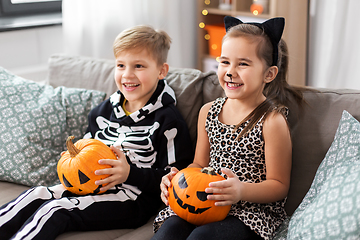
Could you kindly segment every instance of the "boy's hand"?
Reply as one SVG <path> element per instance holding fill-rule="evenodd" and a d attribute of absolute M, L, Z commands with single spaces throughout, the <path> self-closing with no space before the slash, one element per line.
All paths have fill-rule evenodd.
<path fill-rule="evenodd" d="M 163 176 L 160 184 L 161 194 L 161 198 L 162 200 L 165 204 L 167 206 L 169 205 L 168 198 L 169 194 L 168 192 L 168 188 L 171 187 L 171 181 L 172 179 L 179 170 L 177 168 L 173 167 L 172 167 L 169 173 Z"/>
<path fill-rule="evenodd" d="M 109 159 L 103 159 L 99 160 L 99 164 L 105 164 L 110 165 L 113 167 L 97 170 L 95 172 L 96 175 L 101 175 L 105 174 L 110 175 L 110 176 L 104 179 L 95 181 L 96 186 L 97 185 L 102 185 L 107 183 L 109 184 L 105 186 L 100 189 L 102 191 L 106 191 L 111 188 L 118 184 L 120 184 L 126 181 L 129 175 L 130 169 L 130 165 L 129 165 L 123 152 L 119 149 L 113 146 L 110 146 L 110 149 L 116 154 L 118 159 L 117 160 Z"/>
<path fill-rule="evenodd" d="M 222 172 L 226 175 L 227 175 L 227 179 L 225 180 L 210 183 L 208 188 L 204 189 L 206 193 L 214 193 L 207 196 L 208 200 L 216 200 L 215 205 L 218 206 L 222 206 L 234 204 L 241 200 L 241 183 L 239 179 L 236 174 L 231 171 L 230 169 L 222 168 Z"/>

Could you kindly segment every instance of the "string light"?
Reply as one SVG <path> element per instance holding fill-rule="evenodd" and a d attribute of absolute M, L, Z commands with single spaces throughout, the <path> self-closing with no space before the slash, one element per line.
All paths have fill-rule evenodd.
<path fill-rule="evenodd" d="M 204 38 L 207 40 L 211 39 L 210 38 L 210 35 L 209 34 L 205 34 Z"/>
<path fill-rule="evenodd" d="M 200 22 L 199 25 L 200 28 L 204 28 L 205 27 L 205 23 L 204 22 Z"/>
<path fill-rule="evenodd" d="M 208 10 L 204 9 L 203 11 L 202 9 L 202 13 L 204 16 L 208 15 Z"/>
<path fill-rule="evenodd" d="M 253 2 L 251 6 L 250 7 L 250 11 L 251 11 L 253 15 L 259 15 L 265 12 L 268 12 L 268 0 L 253 0 Z"/>
<path fill-rule="evenodd" d="M 264 9 L 262 5 L 258 4 L 255 4 L 255 3 L 251 5 L 250 10 L 253 14 L 254 15 L 258 15 L 262 13 Z"/>
<path fill-rule="evenodd" d="M 206 0 L 203 2 L 207 5 L 210 5 L 210 0 Z"/>

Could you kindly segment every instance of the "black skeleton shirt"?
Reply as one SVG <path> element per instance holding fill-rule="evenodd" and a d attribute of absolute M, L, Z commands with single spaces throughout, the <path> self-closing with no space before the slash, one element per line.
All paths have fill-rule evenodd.
<path fill-rule="evenodd" d="M 154 93 L 145 106 L 127 117 L 122 107 L 124 97 L 120 91 L 116 92 L 103 102 L 91 111 L 88 118 L 89 122 L 88 128 L 84 138 L 92 138 L 100 140 L 109 146 L 113 145 L 124 151 L 130 166 L 130 172 L 128 178 L 120 187 L 130 190 L 135 196 L 131 198 L 135 201 L 138 196 L 145 195 L 153 200 L 156 199 L 160 202 L 160 187 L 161 177 L 168 172 L 168 169 L 172 166 L 182 169 L 192 162 L 193 158 L 193 149 L 187 126 L 185 121 L 175 106 L 176 101 L 174 92 L 168 85 L 165 80 L 160 80 Z"/>

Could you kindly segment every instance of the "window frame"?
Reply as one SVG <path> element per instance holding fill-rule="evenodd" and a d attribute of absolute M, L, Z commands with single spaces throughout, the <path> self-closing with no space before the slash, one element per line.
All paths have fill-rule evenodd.
<path fill-rule="evenodd" d="M 61 12 L 61 10 L 62 0 L 54 1 L 43 2 L 27 3 L 20 3 L 14 4 L 9 0 L 0 0 L 0 17 L 3 16 L 22 16 L 34 14 L 48 13 Z"/>

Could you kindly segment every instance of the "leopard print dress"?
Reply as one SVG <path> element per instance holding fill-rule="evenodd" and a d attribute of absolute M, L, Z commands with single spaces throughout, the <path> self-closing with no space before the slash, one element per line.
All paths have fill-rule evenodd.
<path fill-rule="evenodd" d="M 214 168 L 218 173 L 222 175 L 221 168 L 226 168 L 230 169 L 239 177 L 240 181 L 246 182 L 257 183 L 264 181 L 266 178 L 266 173 L 264 151 L 264 142 L 262 132 L 263 122 L 261 118 L 250 132 L 240 139 L 236 139 L 241 130 L 250 122 L 248 120 L 234 132 L 235 125 L 228 125 L 221 123 L 218 119 L 219 114 L 227 98 L 218 98 L 212 105 L 208 113 L 205 126 L 210 142 L 210 161 L 209 166 Z M 237 203 L 232 205 L 229 214 L 238 218 L 264 239 L 271 239 L 273 233 L 286 217 L 286 213 L 284 208 L 285 200 L 265 204 L 261 204 L 243 201 Z M 155 233 L 166 218 L 176 214 L 168 207 L 161 211 L 155 219 L 154 226 Z"/>

